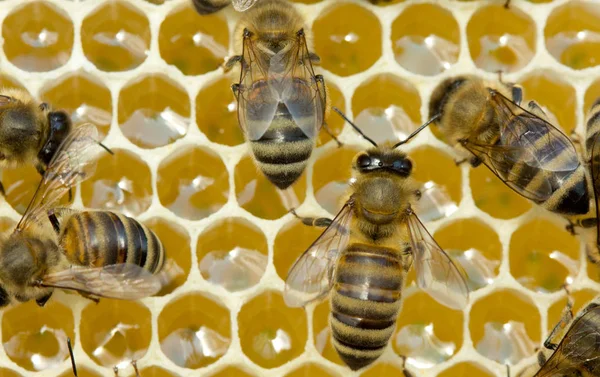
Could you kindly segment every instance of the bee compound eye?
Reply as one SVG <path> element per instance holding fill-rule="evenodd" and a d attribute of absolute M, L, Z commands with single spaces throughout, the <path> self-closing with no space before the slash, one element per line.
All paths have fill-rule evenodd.
<path fill-rule="evenodd" d="M 370 157 L 368 155 L 364 154 L 360 156 L 359 156 L 357 160 L 357 166 L 360 168 L 365 168 L 370 166 L 372 161 Z"/>
<path fill-rule="evenodd" d="M 397 160 L 393 162 L 393 169 L 403 175 L 407 175 L 411 172 L 412 168 L 412 162 L 408 159 L 404 159 L 400 160 Z"/>

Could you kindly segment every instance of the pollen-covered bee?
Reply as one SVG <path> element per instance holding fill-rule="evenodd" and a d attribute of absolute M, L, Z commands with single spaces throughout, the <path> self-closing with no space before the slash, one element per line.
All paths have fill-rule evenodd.
<path fill-rule="evenodd" d="M 197 12 L 202 15 L 212 14 L 226 7 L 230 4 L 232 4 L 235 10 L 241 12 L 245 11 L 251 8 L 258 0 L 191 0 Z"/>
<path fill-rule="evenodd" d="M 65 138 L 71 131 L 72 127 L 70 117 L 62 110 L 53 111 L 48 103 L 37 103 L 25 90 L 0 88 L 0 167 L 14 167 L 29 164 L 34 165 L 42 176 L 50 161 Z M 4 194 L 4 189 L 0 182 L 0 191 Z"/>
<path fill-rule="evenodd" d="M 331 134 L 325 123 L 329 107 L 326 88 L 323 77 L 314 73 L 312 64 L 318 62 L 319 58 L 309 51 L 305 30 L 305 22 L 294 6 L 282 0 L 262 0 L 242 16 L 236 28 L 236 46 L 241 48 L 242 54 L 234 56 L 225 63 L 224 70 L 229 71 L 236 63 L 240 63 L 241 71 L 239 82 L 231 86 L 238 103 L 238 119 L 257 166 L 268 179 L 280 189 L 286 189 L 298 179 L 304 170 L 315 146 L 317 133 L 322 126 Z"/>
<path fill-rule="evenodd" d="M 471 165 L 475 167 L 483 163 L 508 186 L 519 194 L 548 210 L 567 217 L 587 214 L 591 208 L 586 171 L 571 140 L 557 128 L 551 125 L 542 109 L 533 101 L 529 101 L 528 110 L 521 107 L 522 91 L 518 86 L 488 82 L 473 76 L 460 76 L 446 79 L 433 91 L 429 108 L 430 117 L 440 116 L 436 122 L 447 143 L 461 151 L 469 152 Z"/>
<path fill-rule="evenodd" d="M 405 140 L 394 145 L 379 146 L 351 123 L 349 123 L 375 147 L 356 155 L 352 166 L 354 179 L 342 209 L 333 220 L 325 218 L 302 218 L 303 224 L 327 227 L 318 239 L 299 257 L 290 270 L 286 280 L 284 298 L 288 306 L 302 306 L 329 295 L 331 312 L 329 319 L 333 345 L 344 362 L 353 370 L 367 366 L 382 354 L 394 330 L 399 309 L 402 289 L 406 272 L 414 263 L 418 286 L 442 304 L 458 309 L 464 308 L 468 301 L 469 292 L 464 275 L 435 241 L 413 211 L 413 207 L 421 195 L 411 175 L 413 162 L 398 148 L 423 128 L 427 123 Z"/>
<path fill-rule="evenodd" d="M 162 281 L 156 274 L 164 265 L 164 253 L 159 240 L 148 228 L 134 220 L 108 212 L 78 212 L 54 208 L 57 201 L 75 185 L 93 173 L 95 157 L 106 148 L 97 142 L 97 131 L 94 125 L 86 124 L 74 129 L 65 139 L 50 162 L 26 211 L 13 232 L 2 236 L 0 240 L 0 307 L 6 306 L 14 300 L 22 302 L 34 300 L 42 307 L 51 296 L 54 288 L 74 290 L 88 298 L 107 297 L 125 299 L 136 299 L 154 294 L 162 287 Z M 58 232 L 52 228 L 50 219 L 56 211 L 69 213 L 61 224 L 55 219 L 54 224 Z"/>
<path fill-rule="evenodd" d="M 561 319 L 552 331 L 544 343 L 544 348 L 538 354 L 538 365 L 533 365 L 520 372 L 517 377 L 600 377 L 600 296 L 593 300 L 573 318 L 572 307 L 572 301 L 570 297 Z"/>

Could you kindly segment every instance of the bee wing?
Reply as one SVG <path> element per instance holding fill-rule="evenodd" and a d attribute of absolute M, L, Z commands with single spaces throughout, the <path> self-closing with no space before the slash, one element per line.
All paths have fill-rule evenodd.
<path fill-rule="evenodd" d="M 16 227 L 16 231 L 23 231 L 32 224 L 43 225 L 47 223 L 47 211 L 53 207 L 63 195 L 78 183 L 88 178 L 95 170 L 94 162 L 98 154 L 104 150 L 97 140 L 98 132 L 94 125 L 88 123 L 76 127 L 65 139 L 50 162 L 25 213 Z"/>
<path fill-rule="evenodd" d="M 544 377 L 574 375 L 580 375 L 573 372 L 579 367 L 586 366 L 587 370 L 600 372 L 600 306 L 595 306 L 590 309 L 586 308 L 584 313 L 576 318 L 555 351 L 537 373 L 534 377 Z M 597 375 L 592 372 L 588 375 Z"/>
<path fill-rule="evenodd" d="M 594 192 L 594 196 L 596 212 L 596 218 L 600 219 L 599 197 L 600 195 L 600 133 L 598 133 L 595 138 L 592 145 L 591 149 L 590 158 L 591 156 L 590 172 L 593 185 Z M 597 233 L 597 244 L 600 244 L 600 221 L 596 221 Z"/>
<path fill-rule="evenodd" d="M 442 304 L 455 309 L 463 309 L 467 304 L 469 296 L 469 291 L 464 274 L 454 263 L 451 259 L 436 242 L 418 218 L 416 214 L 412 213 L 408 216 L 407 225 L 410 236 L 415 269 L 418 286 L 429 294 L 429 295 Z"/>
<path fill-rule="evenodd" d="M 299 258 L 290 269 L 286 280 L 284 292 L 284 300 L 289 307 L 299 307 L 321 298 L 327 294 L 331 288 L 333 272 L 340 254 L 345 248 L 349 240 L 350 230 L 349 226 L 353 216 L 353 203 L 349 200 L 327 228 Z"/>
<path fill-rule="evenodd" d="M 322 125 L 325 105 L 325 88 L 320 86 L 315 76 L 311 61 L 305 36 L 302 34 L 297 37 L 297 42 L 293 44 L 290 50 L 282 50 L 271 58 L 269 72 L 271 91 L 278 101 L 285 105 L 295 123 L 307 137 L 313 138 Z"/>
<path fill-rule="evenodd" d="M 494 92 L 492 99 L 497 116 L 500 122 L 499 139 L 495 145 L 481 145 L 469 140 L 465 141 L 465 147 L 482 160 L 486 166 L 512 189 L 526 198 L 538 202 L 545 201 L 561 186 L 564 179 L 573 173 L 580 165 L 576 150 L 569 138 L 558 129 L 543 119 L 522 108 L 498 92 Z M 535 177 L 536 182 L 531 189 L 527 187 Z"/>
<path fill-rule="evenodd" d="M 268 83 L 268 73 L 265 69 L 264 57 L 266 56 L 266 52 L 257 52 L 251 38 L 244 38 L 242 56 L 242 65 L 240 77 L 240 84 L 237 95 L 238 107 L 238 118 L 240 126 L 248 139 L 252 141 L 259 140 L 265 133 L 270 126 L 277 110 L 278 102 L 277 98 L 272 91 L 271 87 Z"/>
<path fill-rule="evenodd" d="M 243 12 L 247 10 L 253 6 L 258 0 L 232 0 L 232 3 L 235 10 L 239 12 Z"/>
<path fill-rule="evenodd" d="M 153 274 L 137 265 L 128 263 L 126 264 L 115 264 L 102 267 L 79 267 L 74 266 L 68 269 L 47 275 L 43 277 L 41 284 L 43 286 L 77 291 L 100 297 L 130 300 L 135 300 L 154 295 L 163 287 L 159 276 Z"/>

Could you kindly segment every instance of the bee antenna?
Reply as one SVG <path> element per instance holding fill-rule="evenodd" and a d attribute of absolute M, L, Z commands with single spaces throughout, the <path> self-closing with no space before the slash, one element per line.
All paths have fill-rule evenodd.
<path fill-rule="evenodd" d="M 438 119 L 442 115 L 438 114 L 434 116 L 424 124 L 414 131 L 405 139 L 397 143 L 392 148 L 396 148 L 406 143 L 411 139 L 416 136 L 416 135 L 430 124 Z"/>
<path fill-rule="evenodd" d="M 76 377 L 78 377 L 78 375 L 75 360 L 70 337 L 67 338 L 67 343 L 71 361 L 73 374 Z"/>
<path fill-rule="evenodd" d="M 114 152 L 109 148 L 102 143 L 100 142 L 98 142 L 98 145 L 108 152 L 109 154 L 114 155 Z"/>
<path fill-rule="evenodd" d="M 336 112 L 347 122 L 352 126 L 355 131 L 359 133 L 362 137 L 376 147 L 377 147 L 377 143 L 370 138 L 366 135 L 364 134 L 362 130 L 346 117 L 340 109 L 334 106 L 333 109 Z"/>

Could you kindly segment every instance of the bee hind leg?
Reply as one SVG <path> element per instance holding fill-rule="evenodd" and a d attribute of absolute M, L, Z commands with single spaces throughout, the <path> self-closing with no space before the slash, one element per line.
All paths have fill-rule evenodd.
<path fill-rule="evenodd" d="M 528 110 L 535 115 L 544 120 L 548 121 L 547 115 L 546 114 L 542 109 L 537 102 L 533 101 L 529 101 L 528 106 Z"/>
<path fill-rule="evenodd" d="M 328 227 L 333 221 L 332 219 L 326 218 L 303 217 L 299 216 L 296 212 L 295 209 L 291 209 L 289 212 L 293 215 L 298 219 L 302 221 L 302 223 L 308 226 L 321 227 Z"/>
<path fill-rule="evenodd" d="M 414 375 L 406 369 L 406 365 L 405 367 L 406 361 L 406 356 L 400 356 L 400 357 L 402 360 L 402 364 L 401 369 L 405 377 L 414 377 Z"/>
<path fill-rule="evenodd" d="M 569 325 L 573 319 L 573 299 L 567 287 L 565 285 L 564 288 L 567 293 L 567 303 L 562 313 L 561 318 L 557 324 L 553 329 L 547 338 L 544 342 L 544 348 L 551 350 L 556 350 L 560 341 L 562 338 L 562 333 Z M 538 356 L 539 359 L 539 353 Z"/>
<path fill-rule="evenodd" d="M 224 72 L 229 72 L 236 65 L 234 64 L 240 63 L 243 61 L 243 57 L 240 55 L 235 55 L 230 58 L 224 63 L 222 65 Z"/>

